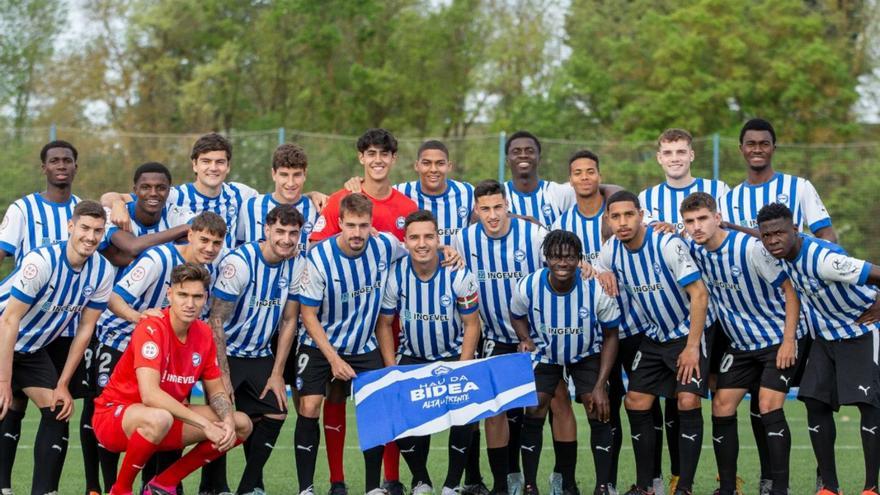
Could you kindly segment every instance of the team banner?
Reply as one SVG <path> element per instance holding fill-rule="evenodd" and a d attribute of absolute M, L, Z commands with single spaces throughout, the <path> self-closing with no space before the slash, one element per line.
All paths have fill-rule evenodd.
<path fill-rule="evenodd" d="M 525 353 L 516 353 L 489 358 L 458 362 L 437 362 L 424 365 L 395 366 L 360 374 L 353 380 L 353 387 L 360 447 L 365 450 L 399 438 L 433 434 L 457 425 L 464 425 L 509 409 L 538 405 L 530 355 Z"/>

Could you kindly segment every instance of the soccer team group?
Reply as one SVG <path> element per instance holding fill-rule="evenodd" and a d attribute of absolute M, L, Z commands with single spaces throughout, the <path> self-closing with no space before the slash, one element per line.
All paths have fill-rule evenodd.
<path fill-rule="evenodd" d="M 191 152 L 194 182 L 175 185 L 166 166 L 151 161 L 135 169 L 132 193 L 105 193 L 99 203 L 74 196 L 78 151 L 67 141 L 50 141 L 39 154 L 47 188 L 13 202 L 0 225 L 0 256 L 16 266 L 0 287 L 0 490 L 11 495 L 13 467 L 27 403 L 39 408 L 31 494 L 57 493 L 66 454 L 74 399 L 83 399 L 79 425 L 87 494 L 131 494 L 139 472 L 145 495 L 181 494 L 183 477 L 201 469 L 200 494 L 230 494 L 224 453 L 242 443 L 246 464 L 235 494 L 264 494 L 263 470 L 288 414 L 288 385 L 296 414 L 293 447 L 300 494 L 313 494 L 322 416 L 332 495 L 347 495 L 343 466 L 347 395 L 356 373 L 397 364 L 414 364 L 531 352 L 538 405 L 497 414 L 480 424 L 454 426 L 449 433 L 448 468 L 440 495 L 537 494 L 544 425 L 549 415 L 556 458 L 548 489 L 552 495 L 577 494 L 576 476 L 595 478 L 594 494 L 616 494 L 618 482 L 633 483 L 627 494 L 691 494 L 704 438 L 703 400 L 711 398 L 711 434 L 721 495 L 742 494 L 737 474 L 737 406 L 750 393 L 751 423 L 761 463 L 759 494 L 788 494 L 791 431 L 782 408 L 790 387 L 798 386 L 816 459 L 817 493 L 839 494 L 835 464 L 835 413 L 841 404 L 858 406 L 866 475 L 864 495 L 878 495 L 880 403 L 878 268 L 839 248 L 829 215 L 810 181 L 773 170 L 776 135 L 771 123 L 757 118 L 744 124 L 739 138 L 746 174 L 733 190 L 720 181 L 691 177 L 692 137 L 682 129 L 668 129 L 659 136 L 656 156 L 667 180 L 636 195 L 601 181 L 600 157 L 584 149 L 569 158 L 569 184 L 540 179 L 541 141 L 526 131 L 512 134 L 505 145 L 511 181 L 484 180 L 475 186 L 451 179 L 454 163 L 442 141 L 424 141 L 414 161 L 419 180 L 392 186 L 388 175 L 398 158 L 396 139 L 384 129 L 370 129 L 356 141 L 363 172 L 331 195 L 304 192 L 308 166 L 305 150 L 294 144 L 279 145 L 272 158 L 273 192 L 262 194 L 247 185 L 226 181 L 233 159 L 231 143 L 216 133 L 200 137 Z M 409 466 L 412 495 L 433 493 L 428 464 L 431 437 L 410 437 L 364 451 L 364 493 L 403 495 L 398 458 Z M 571 397 L 586 409 L 594 470 L 577 469 L 577 430 Z M 636 467 L 635 480 L 618 480 L 618 461 L 622 447 L 621 405 L 628 419 Z M 483 440 L 492 476 L 490 491 L 479 472 Z M 665 433 L 672 475 L 668 486 L 660 472 Z M 189 401 L 196 382 L 203 383 L 204 405 Z"/>

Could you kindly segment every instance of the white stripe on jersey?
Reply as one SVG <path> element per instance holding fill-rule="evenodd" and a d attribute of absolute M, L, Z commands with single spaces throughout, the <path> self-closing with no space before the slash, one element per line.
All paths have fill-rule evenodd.
<path fill-rule="evenodd" d="M 685 228 L 680 213 L 680 206 L 684 198 L 695 192 L 704 192 L 709 194 L 718 201 L 730 191 L 729 187 L 723 182 L 711 179 L 695 178 L 690 185 L 680 188 L 672 187 L 665 182 L 644 190 L 638 196 L 643 210 L 651 216 L 652 220 L 673 224 L 677 233 L 681 233 Z"/>
<path fill-rule="evenodd" d="M 196 214 L 206 211 L 210 211 L 219 214 L 227 224 L 226 247 L 231 248 L 235 246 L 238 215 L 246 200 L 257 195 L 257 191 L 249 186 L 235 182 L 224 182 L 221 187 L 221 191 L 219 195 L 213 198 L 205 196 L 198 192 L 193 183 L 189 183 L 175 186 L 171 189 L 166 204 L 179 206 Z"/>
<path fill-rule="evenodd" d="M 420 180 L 395 185 L 394 188 L 415 202 L 419 208 L 429 211 L 436 217 L 441 244 L 446 245 L 451 245 L 454 237 L 462 229 L 468 226 L 470 222 L 470 218 L 474 205 L 474 189 L 472 185 L 465 183 L 447 179 L 447 189 L 443 194 L 433 195 L 422 192 Z"/>
<path fill-rule="evenodd" d="M 552 225 L 557 218 L 575 202 L 575 192 L 569 183 L 560 184 L 550 181 L 540 180 L 536 189 L 529 193 L 521 193 L 514 188 L 513 181 L 509 181 L 504 184 L 510 212 L 518 215 L 533 217 L 545 226 Z"/>
<path fill-rule="evenodd" d="M 868 332 L 880 330 L 880 324 L 859 325 L 854 322 L 874 303 L 877 293 L 877 288 L 864 285 L 871 267 L 870 263 L 848 257 L 842 247 L 813 237 L 802 235 L 803 245 L 796 259 L 790 262 L 783 260 L 783 268 L 797 290 L 801 298 L 803 314 L 810 329 L 816 335 L 828 340 L 838 340 L 858 337 Z"/>
<path fill-rule="evenodd" d="M 793 213 L 794 223 L 802 229 L 807 228 L 814 232 L 831 225 L 831 218 L 814 187 L 807 179 L 777 172 L 770 181 L 755 186 L 744 182 L 733 188 L 722 200 L 719 205 L 719 210 L 726 221 L 749 228 L 757 228 L 757 215 L 762 207 L 771 203 L 780 203 L 786 205 Z"/>
<path fill-rule="evenodd" d="M 543 268 L 519 281 L 511 305 L 511 313 L 517 318 L 528 317 L 532 335 L 537 337 L 535 358 L 540 362 L 550 364 L 566 364 L 575 363 L 602 351 L 603 329 L 617 328 L 620 320 L 620 313 L 615 301 L 604 293 L 595 279 L 582 280 L 579 269 L 575 276 L 575 283 L 569 293 L 559 294 L 549 286 L 549 269 Z"/>
<path fill-rule="evenodd" d="M 509 306 L 517 281 L 543 266 L 542 244 L 547 232 L 544 228 L 528 220 L 517 218 L 511 218 L 510 230 L 505 236 L 496 239 L 488 236 L 480 223 L 476 223 L 461 231 L 455 241 L 455 248 L 461 254 L 468 269 L 475 274 L 479 285 L 480 312 L 483 324 L 483 336 L 487 339 L 499 342 L 514 344 L 519 342 L 511 323 Z"/>
<path fill-rule="evenodd" d="M 597 214 L 591 217 L 587 217 L 582 214 L 576 205 L 564 212 L 552 225 L 550 230 L 560 229 L 569 232 L 573 233 L 581 240 L 582 246 L 582 260 L 593 264 L 598 258 L 603 244 L 601 236 L 602 228 L 602 216 L 605 211 L 604 201 Z"/>
<path fill-rule="evenodd" d="M 782 343 L 785 319 L 785 302 L 783 293 L 778 287 L 786 278 L 780 263 L 768 253 L 757 239 L 747 234 L 730 230 L 723 243 L 717 250 L 711 251 L 695 243 L 690 242 L 691 252 L 709 292 L 714 309 L 733 347 L 739 350 L 750 351 L 763 349 Z M 799 326 L 798 337 L 802 336 L 804 328 Z"/>
<path fill-rule="evenodd" d="M 55 340 L 79 315 L 86 308 L 101 310 L 106 308 L 115 273 L 114 267 L 98 253 L 94 253 L 78 271 L 74 270 L 67 259 L 66 252 L 67 241 L 37 248 L 23 258 L 21 264 L 0 285 L 0 312 L 4 311 L 9 299 L 13 297 L 30 305 L 30 309 L 22 317 L 15 346 L 15 352 L 33 353 Z"/>
<path fill-rule="evenodd" d="M 476 311 L 479 307 L 475 304 L 465 309 L 459 308 L 460 298 L 476 297 L 478 291 L 475 276 L 465 268 L 452 271 L 440 265 L 429 281 L 423 281 L 413 271 L 410 257 L 406 256 L 393 264 L 383 299 L 381 313 L 386 314 L 399 314 L 401 328 L 399 354 L 432 361 L 460 355 L 464 332 L 461 316 Z"/>
<path fill-rule="evenodd" d="M 41 193 L 33 193 L 17 200 L 10 205 L 0 225 L 0 249 L 15 257 L 15 266 L 19 265 L 23 257 L 32 250 L 44 245 L 57 243 L 68 240 L 67 222 L 72 216 L 74 208 L 81 199 L 73 194 L 67 203 L 53 203 L 44 199 Z"/>
<path fill-rule="evenodd" d="M 237 220 L 237 244 L 241 244 L 264 239 L 264 220 L 267 214 L 277 206 L 281 204 L 273 198 L 272 194 L 263 194 L 247 200 L 241 210 Z M 295 205 L 296 209 L 304 216 L 304 223 L 301 230 L 301 239 L 299 243 L 299 256 L 305 257 L 309 236 L 319 215 L 319 211 L 309 198 L 303 195 Z"/>
<path fill-rule="evenodd" d="M 271 340 L 276 331 L 289 296 L 298 285 L 299 276 L 306 259 L 299 256 L 270 265 L 263 257 L 258 240 L 241 245 L 231 252 L 220 262 L 218 274 L 211 289 L 212 296 L 218 299 L 235 303 L 234 310 L 224 327 L 226 335 L 227 355 L 240 358 L 254 358 L 272 355 Z"/>
<path fill-rule="evenodd" d="M 643 332 L 649 325 L 646 318 L 642 313 L 640 307 L 635 303 L 630 295 L 624 290 L 619 290 L 615 299 L 622 315 L 619 328 L 619 338 L 623 339 Z M 594 265 L 601 272 L 613 271 L 611 267 L 612 262 L 613 244 L 616 239 L 612 236 L 604 242 L 597 261 Z"/>
<path fill-rule="evenodd" d="M 337 235 L 324 240 L 312 246 L 307 255 L 308 264 L 302 276 L 299 297 L 301 304 L 318 307 L 318 318 L 332 346 L 342 355 L 356 355 L 370 352 L 377 348 L 375 325 L 379 312 L 383 289 L 386 283 L 391 263 L 404 254 L 405 250 L 396 238 L 384 232 L 369 238 L 365 250 L 355 258 L 347 257 L 337 245 Z M 301 345 L 316 346 L 306 331 L 301 336 Z"/>
<path fill-rule="evenodd" d="M 144 235 L 158 233 L 185 224 L 192 219 L 194 215 L 188 210 L 175 205 L 167 205 L 162 209 L 160 218 L 156 224 L 149 226 L 144 225 L 138 222 L 135 215 L 136 203 L 136 197 L 135 200 L 126 204 L 127 209 L 131 220 L 131 234 L 136 237 Z M 112 237 L 115 232 L 120 231 L 118 227 L 108 222 L 104 238 L 99 246 L 98 250 L 102 251 L 107 248 L 112 244 Z M 105 208 L 108 212 L 108 219 L 110 216 L 109 209 Z"/>

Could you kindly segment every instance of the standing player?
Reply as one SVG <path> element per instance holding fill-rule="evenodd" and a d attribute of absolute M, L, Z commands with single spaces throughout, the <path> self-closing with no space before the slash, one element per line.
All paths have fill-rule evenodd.
<path fill-rule="evenodd" d="M 135 477 L 149 459 L 158 451 L 182 449 L 185 445 L 196 444 L 188 453 L 165 470 L 146 482 L 145 495 L 168 495 L 177 493 L 176 486 L 189 474 L 245 440 L 251 432 L 251 423 L 244 414 L 235 412 L 220 378 L 221 373 L 216 361 L 216 351 L 209 327 L 198 319 L 206 302 L 210 276 L 205 268 L 196 264 L 186 263 L 174 268 L 167 294 L 170 305 L 160 316 L 151 316 L 138 323 L 131 342 L 101 395 L 96 400 L 94 423 L 97 437 L 106 448 L 114 452 L 126 452 L 116 482 L 110 490 L 111 494 L 130 494 Z M 195 405 L 186 403 L 192 389 L 197 380 L 202 380 L 209 405 Z"/>
<path fill-rule="evenodd" d="M 505 191 L 509 200 L 510 211 L 514 214 L 533 217 L 544 226 L 552 225 L 557 218 L 575 202 L 574 190 L 567 184 L 561 184 L 539 178 L 538 171 L 541 154 L 541 145 L 537 137 L 527 131 L 516 131 L 506 141 L 506 159 L 513 178 L 505 184 Z"/>
<path fill-rule="evenodd" d="M 3 313 L 0 319 L 0 406 L 0 417 L 9 414 L 14 393 L 22 392 L 40 408 L 41 416 L 34 447 L 34 468 L 31 493 L 43 494 L 57 491 L 67 448 L 68 420 L 74 409 L 69 385 L 88 345 L 100 313 L 107 305 L 115 270 L 96 250 L 104 233 L 106 215 L 103 208 L 95 201 L 82 201 L 77 204 L 67 225 L 69 240 L 37 248 L 26 255 L 17 269 L 2 283 L 0 307 Z M 78 318 L 76 330 L 63 365 L 59 368 L 51 360 L 47 346 Z"/>
<path fill-rule="evenodd" d="M 654 466 L 655 431 L 651 408 L 657 397 L 676 397 L 680 418 L 679 444 L 681 469 L 675 495 L 690 495 L 702 447 L 703 420 L 701 412 L 701 398 L 707 395 L 708 356 L 703 335 L 707 320 L 708 292 L 684 242 L 676 236 L 659 233 L 643 224 L 643 214 L 638 198 L 627 190 L 613 194 L 607 203 L 607 217 L 615 236 L 614 241 L 604 246 L 601 254 L 604 265 L 610 268 L 646 318 L 645 336 L 633 361 L 625 404 L 631 427 L 637 474 L 636 483 L 628 493 L 634 495 L 652 493 Z"/>
<path fill-rule="evenodd" d="M 869 314 L 877 297 L 877 286 L 880 282 L 880 268 L 865 261 L 849 257 L 842 248 L 829 242 L 801 234 L 791 210 L 783 204 L 771 203 L 760 209 L 757 220 L 763 244 L 772 256 L 782 261 L 782 267 L 800 296 L 806 325 L 816 336 L 810 349 L 799 390 L 799 398 L 806 404 L 808 427 L 822 482 L 818 495 L 836 495 L 840 493 L 835 460 L 836 429 L 833 414 L 842 405 L 857 405 L 861 415 L 861 435 L 866 476 L 863 495 L 877 495 L 880 469 L 880 440 L 876 434 L 880 421 L 880 369 L 877 362 L 878 334 L 880 327 L 875 316 Z"/>
<path fill-rule="evenodd" d="M 480 310 L 483 326 L 483 347 L 481 355 L 487 357 L 518 352 L 517 347 L 519 340 L 510 321 L 509 305 L 518 280 L 540 268 L 543 263 L 541 247 L 546 230 L 533 222 L 520 218 L 511 218 L 504 187 L 495 180 L 485 180 L 475 187 L 475 211 L 479 222 L 462 230 L 456 239 L 455 249 L 462 255 L 469 270 L 476 274 L 479 286 Z M 512 483 L 520 482 L 518 460 L 513 470 L 508 449 L 511 437 L 506 412 L 485 420 L 487 452 L 494 480 L 494 492 L 506 492 L 508 488 L 508 474 Z M 572 459 L 575 454 L 567 452 L 563 459 Z"/>
<path fill-rule="evenodd" d="M 307 256 L 308 264 L 301 281 L 301 318 L 307 334 L 303 335 L 297 357 L 298 371 L 299 412 L 294 435 L 297 471 L 301 493 L 313 493 L 313 480 L 319 440 L 318 418 L 324 394 L 330 381 L 329 395 L 344 397 L 348 394 L 350 383 L 356 372 L 382 368 L 383 364 L 377 345 L 374 327 L 391 263 L 406 253 L 397 240 L 387 233 L 371 236 L 373 203 L 362 193 L 346 194 L 339 204 L 338 228 L 341 233 L 313 246 Z M 378 486 L 384 445 L 364 451 L 365 469 L 365 491 L 371 495 L 384 493 Z M 340 488 L 332 487 L 331 492 Z"/>
<path fill-rule="evenodd" d="M 753 401 L 758 403 L 763 426 L 769 434 L 765 439 L 768 449 L 773 495 L 788 494 L 791 437 L 783 406 L 804 345 L 797 342 L 805 329 L 798 329 L 800 305 L 795 289 L 785 275 L 779 262 L 768 253 L 757 239 L 745 233 L 723 230 L 715 199 L 707 193 L 697 192 L 687 197 L 681 204 L 681 215 L 691 243 L 691 252 L 709 292 L 711 300 L 730 343 L 723 350 L 716 391 L 712 398 L 713 441 L 718 467 L 720 486 L 717 495 L 734 495 L 736 488 L 738 441 L 736 409 L 748 390 L 758 390 Z"/>
<path fill-rule="evenodd" d="M 247 414 L 254 423 L 253 432 L 245 444 L 246 465 L 237 490 L 240 494 L 263 493 L 262 474 L 286 418 L 287 406 L 284 372 L 297 329 L 299 307 L 295 297 L 289 297 L 296 288 L 305 259 L 296 255 L 303 225 L 303 217 L 293 204 L 283 204 L 269 211 L 263 222 L 263 240 L 249 242 L 237 248 L 222 259 L 212 291 L 213 299 L 209 321 L 214 334 L 220 368 L 230 378 L 237 409 Z M 272 342 L 277 332 L 277 351 L 273 357 Z"/>
<path fill-rule="evenodd" d="M 581 257 L 582 247 L 578 238 L 570 232 L 555 229 L 546 236 L 542 248 L 548 267 L 528 275 L 518 282 L 510 307 L 513 325 L 520 341 L 520 350 L 532 352 L 536 350 L 534 371 L 539 405 L 526 408 L 522 429 L 523 466 L 526 495 L 538 495 L 537 475 L 542 447 L 544 422 L 558 383 L 566 376 L 574 383 L 575 395 L 584 406 L 589 419 L 596 480 L 593 494 L 608 494 L 612 465 L 612 427 L 610 423 L 608 382 L 616 357 L 618 344 L 617 331 L 620 315 L 617 305 L 611 297 L 605 295 L 597 281 L 583 279 L 579 276 L 578 263 Z M 563 480 L 574 480 L 575 462 L 570 462 L 570 472 L 563 473 Z M 563 486 L 564 494 L 579 494 L 576 484 Z M 532 335 L 537 336 L 537 345 L 532 340 Z"/>
<path fill-rule="evenodd" d="M 473 360 L 480 335 L 477 282 L 473 274 L 465 268 L 453 271 L 440 264 L 438 225 L 431 212 L 420 210 L 407 216 L 405 224 L 405 244 L 410 254 L 394 263 L 391 267 L 376 331 L 385 366 L 422 364 L 439 361 Z M 448 468 L 441 495 L 455 495 L 468 459 L 473 429 L 471 425 L 452 426 L 449 434 L 448 453 Z M 428 473 L 427 464 L 430 447 L 430 436 L 401 438 L 397 442 L 413 476 L 411 492 L 415 495 L 432 493 L 432 484 Z M 401 318 L 400 346 L 395 346 L 392 323 L 397 315 Z"/>

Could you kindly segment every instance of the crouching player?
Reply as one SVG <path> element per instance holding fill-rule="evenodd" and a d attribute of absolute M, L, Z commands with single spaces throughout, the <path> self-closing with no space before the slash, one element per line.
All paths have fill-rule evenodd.
<path fill-rule="evenodd" d="M 245 440 L 251 432 L 251 422 L 245 414 L 233 411 L 229 396 L 223 384 L 211 328 L 198 319 L 206 302 L 210 276 L 205 267 L 186 262 L 173 269 L 167 297 L 170 304 L 162 316 L 144 318 L 135 328 L 130 343 L 112 374 L 109 383 L 95 402 L 93 428 L 100 443 L 109 451 L 126 452 L 111 494 L 130 495 L 136 475 L 155 452 L 181 449 L 184 445 L 197 444 L 189 452 L 146 484 L 145 495 L 176 495 L 178 483 L 189 474 Z M 185 402 L 197 380 L 202 380 L 209 405 L 192 405 Z"/>
<path fill-rule="evenodd" d="M 535 381 L 538 394 L 538 405 L 526 409 L 522 427 L 521 448 L 526 495 L 537 495 L 536 479 L 542 446 L 544 422 L 557 384 L 565 376 L 574 381 L 575 397 L 585 406 L 591 429 L 591 443 L 596 473 L 595 494 L 608 494 L 612 466 L 612 431 L 610 421 L 610 406 L 607 387 L 618 349 L 618 329 L 620 314 L 616 301 L 604 293 L 595 279 L 583 280 L 578 269 L 582 246 L 577 236 L 570 232 L 555 229 L 545 237 L 542 248 L 548 267 L 528 275 L 518 283 L 510 305 L 511 321 L 520 340 L 520 351 L 536 351 Z M 563 486 L 563 494 L 578 494 L 577 486 Z M 574 473 L 562 473 L 564 480 L 574 479 Z"/>

